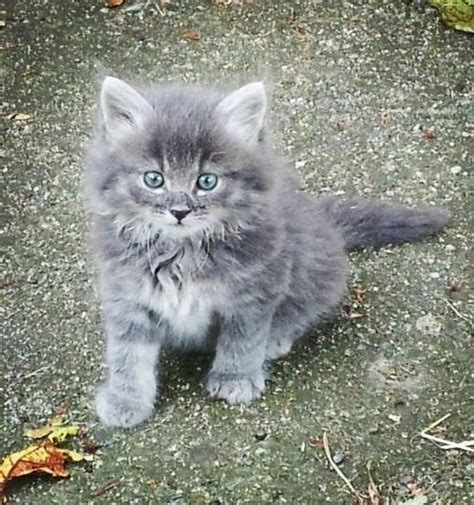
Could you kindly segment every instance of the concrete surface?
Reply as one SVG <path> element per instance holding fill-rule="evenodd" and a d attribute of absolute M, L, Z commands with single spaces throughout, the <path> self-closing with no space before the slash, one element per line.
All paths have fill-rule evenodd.
<path fill-rule="evenodd" d="M 402 503 L 418 494 L 419 504 L 472 504 L 474 464 L 467 451 L 446 451 L 416 435 L 444 414 L 451 414 L 436 434 L 453 441 L 472 440 L 472 308 L 469 304 L 469 265 L 472 242 L 472 117 L 472 37 L 445 29 L 434 10 L 417 1 L 256 1 L 243 7 L 217 5 L 204 1 L 175 1 L 177 9 L 167 12 L 156 2 L 126 1 L 129 10 L 104 8 L 102 1 L 20 0 L 8 3 L 4 32 L 5 132 L 2 173 L 5 227 L 3 237 L 0 453 L 21 449 L 27 442 L 22 433 L 23 425 L 40 425 L 66 401 L 73 420 L 89 428 L 88 436 L 102 445 L 92 464 L 72 465 L 70 479 L 26 478 L 8 488 L 11 503 L 34 504 L 132 503 L 227 504 L 259 503 L 350 504 L 356 500 L 329 466 L 321 446 L 321 435 L 326 431 L 332 451 L 344 453 L 341 469 L 360 493 L 368 492 L 368 461 L 383 503 Z M 159 411 L 147 425 L 131 431 L 106 430 L 98 426 L 90 401 L 101 372 L 102 337 L 88 246 L 88 219 L 81 201 L 81 153 L 91 125 L 98 77 L 104 67 L 118 76 L 138 76 L 160 80 L 213 81 L 271 74 L 273 86 L 272 114 L 277 145 L 299 172 L 307 191 L 349 193 L 407 203 L 424 202 L 446 206 L 454 213 L 454 226 L 441 236 L 421 244 L 353 255 L 350 285 L 367 291 L 361 307 L 343 308 L 334 323 L 316 331 L 276 366 L 265 398 L 244 410 L 208 401 L 202 389 L 208 360 L 201 356 L 167 356 L 177 372 L 164 365 Z M 200 42 L 184 40 L 184 31 L 199 31 Z"/>

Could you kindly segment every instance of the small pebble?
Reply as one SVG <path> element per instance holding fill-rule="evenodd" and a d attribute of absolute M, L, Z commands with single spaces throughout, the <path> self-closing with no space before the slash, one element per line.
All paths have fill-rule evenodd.
<path fill-rule="evenodd" d="M 342 463 L 345 457 L 344 453 L 340 451 L 339 451 L 334 454 L 333 459 L 334 463 L 335 463 L 338 465 Z"/>

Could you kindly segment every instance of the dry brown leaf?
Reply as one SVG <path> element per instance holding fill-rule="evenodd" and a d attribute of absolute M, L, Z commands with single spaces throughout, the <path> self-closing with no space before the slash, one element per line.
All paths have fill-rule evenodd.
<path fill-rule="evenodd" d="M 23 123 L 32 120 L 33 116 L 31 114 L 25 113 L 12 113 L 7 116 L 8 118 L 9 119 L 16 123 Z"/>
<path fill-rule="evenodd" d="M 47 438 L 52 442 L 57 443 L 61 443 L 65 441 L 68 436 L 74 436 L 78 435 L 80 431 L 80 427 L 71 425 L 72 426 L 55 427 L 51 433 L 50 432 Z"/>
<path fill-rule="evenodd" d="M 199 32 L 192 30 L 187 30 L 189 31 L 185 31 L 182 35 L 182 38 L 188 41 L 197 42 L 199 42 L 201 39 L 201 35 Z"/>
<path fill-rule="evenodd" d="M 303 26 L 299 25 L 294 25 L 293 28 L 293 30 L 296 34 L 298 38 L 302 41 L 307 41 L 309 37 L 309 35 L 307 31 Z"/>
<path fill-rule="evenodd" d="M 55 416 L 49 420 L 46 425 L 38 428 L 28 428 L 24 430 L 25 435 L 31 438 L 38 439 L 47 437 L 51 442 L 58 442 L 56 443 L 64 442 L 68 436 L 77 436 L 81 427 L 73 425 L 66 426 L 65 424 L 68 420 L 68 416 L 64 413 Z"/>
<path fill-rule="evenodd" d="M 426 492 L 426 490 L 416 482 L 411 482 L 406 484 L 411 496 L 424 496 Z"/>
<path fill-rule="evenodd" d="M 460 291 L 461 287 L 461 284 L 459 280 L 455 279 L 454 279 L 450 281 L 449 280 L 448 287 L 449 291 L 452 292 L 456 292 Z"/>
<path fill-rule="evenodd" d="M 79 461 L 91 458 L 78 452 L 65 449 L 60 449 L 50 442 L 45 443 L 33 445 L 21 451 L 8 455 L 4 460 L 0 466 L 0 496 L 5 502 L 5 487 L 7 483 L 16 478 L 33 473 L 47 473 L 56 477 L 67 477 L 69 473 L 65 466 L 66 460 Z"/>
<path fill-rule="evenodd" d="M 24 429 L 24 433 L 27 437 L 36 439 L 40 439 L 45 437 L 47 436 L 53 431 L 54 427 L 49 425 L 47 425 L 37 428 L 26 428 Z"/>
<path fill-rule="evenodd" d="M 147 481 L 147 483 L 151 489 L 155 490 L 159 488 L 157 481 L 153 479 L 151 479 Z"/>
<path fill-rule="evenodd" d="M 321 438 L 317 436 L 314 436 L 309 438 L 308 445 L 311 447 L 323 447 L 323 442 Z"/>
<path fill-rule="evenodd" d="M 422 139 L 427 140 L 432 140 L 437 138 L 436 133 L 431 129 L 422 127 L 421 129 L 420 127 L 420 135 Z"/>
<path fill-rule="evenodd" d="M 393 414 L 389 414 L 388 416 L 388 420 L 389 419 L 395 423 L 398 424 L 401 422 L 401 416 L 399 415 Z"/>
<path fill-rule="evenodd" d="M 343 308 L 350 320 L 362 319 L 363 318 L 368 318 L 369 314 L 363 308 L 367 291 L 367 289 L 355 287 L 351 293 L 351 297 L 348 303 L 344 304 Z"/>
<path fill-rule="evenodd" d="M 126 0 L 105 0 L 106 5 L 111 8 L 117 7 L 122 5 L 125 1 Z"/>
<path fill-rule="evenodd" d="M 365 300 L 365 296 L 367 292 L 367 289 L 360 288 L 356 286 L 353 290 L 353 295 L 352 302 L 361 305 L 363 304 Z"/>
<path fill-rule="evenodd" d="M 90 439 L 86 439 L 81 442 L 81 447 L 84 452 L 91 454 L 93 454 L 99 450 L 102 446 L 101 444 L 95 441 Z"/>

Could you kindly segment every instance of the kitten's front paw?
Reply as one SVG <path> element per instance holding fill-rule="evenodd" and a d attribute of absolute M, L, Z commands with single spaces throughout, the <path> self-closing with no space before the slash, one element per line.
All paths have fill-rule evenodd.
<path fill-rule="evenodd" d="M 107 426 L 116 427 L 130 428 L 139 424 L 146 420 L 153 413 L 153 401 L 147 401 L 139 398 L 128 396 L 122 396 L 110 390 L 107 385 L 103 385 L 99 390 L 96 396 L 95 404 L 97 413 L 102 423 Z"/>
<path fill-rule="evenodd" d="M 214 372 L 209 373 L 207 385 L 207 389 L 211 397 L 217 399 L 222 399 L 231 404 L 245 404 L 260 397 L 264 391 L 265 387 L 264 373 L 259 371 L 250 375 L 227 374 Z"/>

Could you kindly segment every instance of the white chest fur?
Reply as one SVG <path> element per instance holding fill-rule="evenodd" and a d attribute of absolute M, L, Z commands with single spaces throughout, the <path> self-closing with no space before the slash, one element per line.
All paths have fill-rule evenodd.
<path fill-rule="evenodd" d="M 152 286 L 151 282 L 147 282 L 143 287 L 142 293 L 142 301 L 162 319 L 167 322 L 173 334 L 169 338 L 179 340 L 175 343 L 188 344 L 192 345 L 204 340 L 207 336 L 213 313 L 216 309 L 216 301 L 218 297 L 214 287 L 204 282 L 188 278 L 179 283 L 167 271 L 158 275 L 158 285 Z"/>

